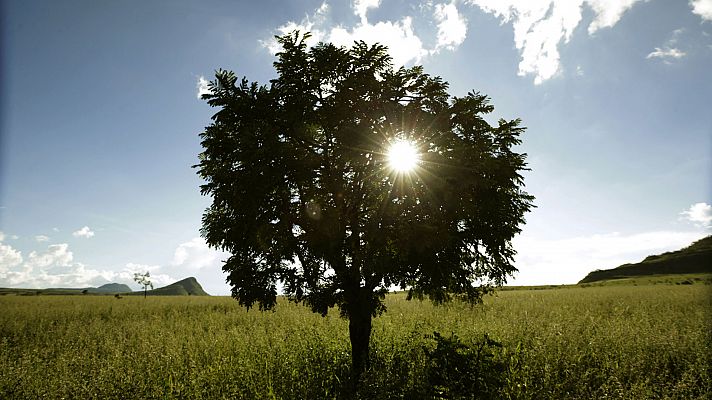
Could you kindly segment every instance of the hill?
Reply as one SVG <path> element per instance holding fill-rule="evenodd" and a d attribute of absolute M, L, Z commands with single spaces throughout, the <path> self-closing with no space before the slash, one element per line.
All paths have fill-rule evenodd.
<path fill-rule="evenodd" d="M 131 292 L 132 290 L 128 285 L 116 283 L 108 283 L 96 288 L 87 288 L 88 293 L 107 293 L 111 294 L 116 293 L 122 293 Z"/>
<path fill-rule="evenodd" d="M 624 264 L 613 269 L 592 271 L 578 283 L 581 284 L 607 280 L 622 279 L 645 276 L 656 275 L 685 274 L 697 274 L 712 273 L 712 234 L 693 243 L 689 246 L 680 250 L 649 256 L 639 263 Z"/>
<path fill-rule="evenodd" d="M 124 294 L 133 290 L 130 287 L 124 284 L 114 283 L 110 283 L 97 287 L 75 288 L 56 288 L 38 289 L 16 288 L 0 288 L 0 295 L 8 294 L 23 295 L 66 295 L 95 294 L 99 295 L 108 294 Z"/>
<path fill-rule="evenodd" d="M 86 288 L 60 288 L 38 289 L 6 288 L 0 288 L 0 295 L 10 294 L 17 295 L 78 295 L 83 294 L 106 295 L 116 294 L 127 295 L 143 295 L 143 290 L 135 291 L 125 284 L 109 283 L 96 288 L 92 287 Z M 147 291 L 147 295 L 158 296 L 185 296 L 189 295 L 200 296 L 209 296 L 194 277 L 190 277 L 167 286 Z"/>
<path fill-rule="evenodd" d="M 209 296 L 209 294 L 204 291 L 202 287 L 194 277 L 190 277 L 174 283 L 160 288 L 147 291 L 147 295 L 157 296 L 155 295 L 172 296 L 190 295 L 199 296 Z M 143 291 L 137 291 L 128 294 L 134 294 L 138 295 L 143 294 Z"/>

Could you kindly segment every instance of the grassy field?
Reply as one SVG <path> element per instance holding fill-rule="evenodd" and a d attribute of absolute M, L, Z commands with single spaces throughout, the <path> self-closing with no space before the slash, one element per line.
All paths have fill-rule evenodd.
<path fill-rule="evenodd" d="M 163 398 L 314 399 L 347 397 L 349 357 L 347 323 L 335 311 L 323 318 L 284 300 L 274 312 L 246 311 L 228 297 L 130 297 L 119 299 L 107 296 L 5 296 L 0 296 L 0 399 L 52 398 Z M 454 334 L 465 344 L 480 344 L 485 333 L 503 345 L 489 348 L 488 366 L 500 371 L 490 384 L 488 397 L 510 399 L 712 399 L 710 315 L 712 308 L 712 286 L 698 282 L 690 285 L 657 285 L 582 287 L 555 289 L 501 291 L 475 308 L 459 303 L 437 308 L 428 302 L 406 301 L 402 293 L 387 297 L 388 312 L 374 321 L 372 367 L 363 380 L 362 398 L 433 398 L 433 371 L 439 367 L 434 331 L 447 338 Z M 445 389 L 443 397 L 457 398 L 457 393 Z"/>

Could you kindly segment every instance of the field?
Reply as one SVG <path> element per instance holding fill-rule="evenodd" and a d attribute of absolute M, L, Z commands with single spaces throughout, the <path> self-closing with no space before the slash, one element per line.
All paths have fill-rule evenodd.
<path fill-rule="evenodd" d="M 362 382 L 362 398 L 457 398 L 457 375 L 478 374 L 480 387 L 489 390 L 486 397 L 510 399 L 712 399 L 710 312 L 712 308 L 712 286 L 697 282 L 689 285 L 621 285 L 501 291 L 476 307 L 455 303 L 439 308 L 428 302 L 406 301 L 403 294 L 388 295 L 388 312 L 374 320 L 372 366 Z M 26 296 L 0 295 L 0 399 L 71 398 L 322 399 L 348 397 L 349 351 L 347 322 L 334 311 L 324 318 L 283 300 L 275 312 L 247 311 L 228 297 L 127 297 L 119 300 L 110 296 Z M 466 346 L 479 351 L 482 369 L 473 372 L 461 359 L 442 360 L 443 354 L 468 354 Z M 484 334 L 502 345 L 483 346 Z M 462 345 L 455 353 L 446 350 L 459 340 Z M 437 342 L 435 331 L 445 338 Z"/>

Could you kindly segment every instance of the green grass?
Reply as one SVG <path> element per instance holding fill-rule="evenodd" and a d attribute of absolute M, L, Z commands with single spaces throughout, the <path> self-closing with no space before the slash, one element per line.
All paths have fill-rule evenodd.
<path fill-rule="evenodd" d="M 348 324 L 333 311 L 325 319 L 303 308 L 281 300 L 276 312 L 247 311 L 227 297 L 126 297 L 120 300 L 107 296 L 0 296 L 0 399 L 51 398 L 187 398 L 289 399 L 346 397 L 349 361 Z M 464 343 L 481 338 L 484 333 L 504 344 L 494 355 L 506 368 L 497 397 L 519 399 L 569 399 L 615 398 L 632 399 L 703 399 L 712 397 L 710 315 L 712 296 L 710 284 L 614 286 L 559 289 L 501 291 L 476 308 L 459 303 L 437 308 L 428 302 L 406 301 L 402 293 L 387 297 L 388 313 L 374 320 L 372 368 L 363 379 L 363 398 L 414 398 L 427 396 L 428 351 L 434 349 L 433 332 L 457 335 Z"/>

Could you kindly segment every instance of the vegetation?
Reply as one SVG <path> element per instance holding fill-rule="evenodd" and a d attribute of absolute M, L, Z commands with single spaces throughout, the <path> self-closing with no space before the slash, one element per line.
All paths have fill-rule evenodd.
<path fill-rule="evenodd" d="M 152 282 L 150 279 L 150 272 L 146 271 L 148 272 L 142 273 L 134 273 L 134 281 L 140 285 L 143 286 L 144 292 L 144 299 L 147 295 L 147 288 L 150 286 L 152 290 L 154 287 Z"/>
<path fill-rule="evenodd" d="M 200 191 L 214 200 L 203 216 L 202 232 L 208 244 L 231 253 L 223 267 L 238 303 L 270 310 L 276 305 L 278 282 L 292 301 L 303 303 L 324 316 L 335 305 L 348 320 L 355 380 L 367 365 L 373 318 L 385 310 L 384 294 L 394 285 L 409 289 L 409 296 L 428 296 L 439 304 L 450 300 L 453 294 L 466 301 L 477 302 L 494 285 L 501 285 L 514 270 L 511 240 L 519 231 L 534 198 L 524 191 L 521 171 L 526 170 L 525 155 L 513 151 L 523 130 L 519 120 L 500 120 L 493 126 L 484 118 L 495 109 L 486 96 L 474 92 L 460 98 L 448 95 L 448 83 L 424 73 L 421 67 L 394 69 L 385 46 L 357 42 L 350 49 L 322 43 L 307 50 L 306 36 L 296 32 L 277 39 L 283 48 L 274 64 L 278 76 L 266 87 L 240 80 L 232 72 L 220 70 L 203 98 L 219 110 L 203 133 L 198 173 L 205 181 Z M 410 159 L 409 163 L 391 163 L 402 158 Z"/>
<path fill-rule="evenodd" d="M 631 264 L 625 264 L 613 269 L 605 270 L 597 270 L 590 273 L 578 283 L 589 283 L 606 280 L 621 279 L 653 275 L 686 274 L 697 274 L 712 273 L 712 234 L 693 243 L 689 246 L 680 250 L 646 257 L 642 262 Z"/>
<path fill-rule="evenodd" d="M 710 317 L 712 286 L 698 282 L 692 285 L 618 286 L 532 290 L 508 290 L 487 298 L 482 306 L 472 307 L 457 300 L 437 309 L 429 302 L 405 301 L 405 293 L 391 294 L 384 299 L 389 312 L 374 319 L 370 368 L 362 375 L 360 399 L 425 398 L 574 399 L 708 399 L 712 391 Z M 103 398 L 264 399 L 347 398 L 345 384 L 349 378 L 348 322 L 333 308 L 323 318 L 279 297 L 276 312 L 260 313 L 246 310 L 228 297 L 157 297 L 148 302 L 133 296 L 118 300 L 110 296 L 7 296 L 0 297 L 0 399 L 52 398 Z"/>

